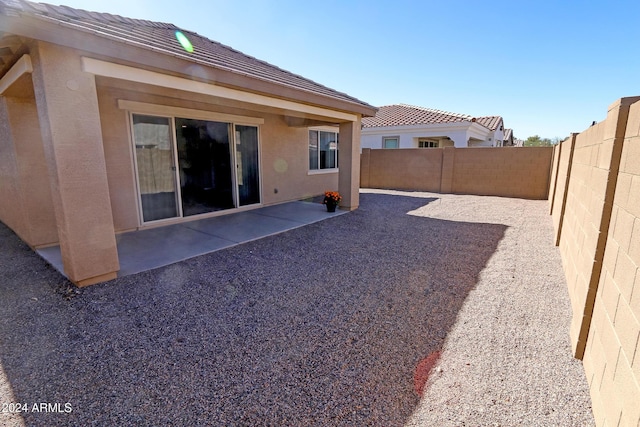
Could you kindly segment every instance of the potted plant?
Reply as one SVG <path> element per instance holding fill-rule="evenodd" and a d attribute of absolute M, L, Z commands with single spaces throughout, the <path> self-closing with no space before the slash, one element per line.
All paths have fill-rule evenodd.
<path fill-rule="evenodd" d="M 324 197 L 323 204 L 325 204 L 328 212 L 335 212 L 336 207 L 339 203 L 342 198 L 340 194 L 336 191 L 325 191 Z"/>

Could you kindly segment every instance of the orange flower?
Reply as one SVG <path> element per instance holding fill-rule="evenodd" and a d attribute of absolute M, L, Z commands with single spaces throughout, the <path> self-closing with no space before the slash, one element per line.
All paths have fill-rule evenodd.
<path fill-rule="evenodd" d="M 334 204 L 338 204 L 342 198 L 340 194 L 336 191 L 325 191 L 324 197 L 323 204 L 331 203 Z"/>

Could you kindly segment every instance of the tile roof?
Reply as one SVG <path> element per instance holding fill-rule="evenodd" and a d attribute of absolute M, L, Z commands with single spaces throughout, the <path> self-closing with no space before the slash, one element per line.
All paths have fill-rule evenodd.
<path fill-rule="evenodd" d="M 378 111 L 374 117 L 366 117 L 362 119 L 363 128 L 395 126 L 422 125 L 463 122 L 475 122 L 491 130 L 496 130 L 502 120 L 502 116 L 488 116 L 475 118 L 469 115 L 449 112 L 440 110 L 404 104 L 397 104 L 379 107 Z"/>
<path fill-rule="evenodd" d="M 374 117 L 366 117 L 362 119 L 362 124 L 364 128 L 376 127 L 397 126 L 427 124 L 448 123 L 472 121 L 472 116 L 433 109 L 403 104 L 397 104 L 379 107 L 378 111 Z"/>
<path fill-rule="evenodd" d="M 479 117 L 475 120 L 480 124 L 486 127 L 491 130 L 496 130 L 501 122 L 502 122 L 502 117 L 500 116 L 487 116 L 483 117 Z"/>
<path fill-rule="evenodd" d="M 505 141 L 510 139 L 512 137 L 513 133 L 512 129 L 508 128 L 504 130 L 504 139 Z"/>
<path fill-rule="evenodd" d="M 243 53 L 193 32 L 182 29 L 172 24 L 124 17 L 107 13 L 92 12 L 65 6 L 58 6 L 21 0 L 0 0 L 0 14 L 15 17 L 26 15 L 54 23 L 67 28 L 94 34 L 117 42 L 132 45 L 162 54 L 169 55 L 216 68 L 221 69 L 319 95 L 367 107 L 374 108 L 370 105 L 346 94 L 332 89 Z M 177 30 L 187 36 L 195 49 L 192 53 L 186 52 L 174 35 Z"/>

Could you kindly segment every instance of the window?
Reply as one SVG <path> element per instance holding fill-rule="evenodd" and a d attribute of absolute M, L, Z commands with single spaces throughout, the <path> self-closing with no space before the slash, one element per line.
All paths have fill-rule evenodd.
<path fill-rule="evenodd" d="M 387 149 L 395 149 L 399 148 L 399 137 L 383 137 L 382 146 L 382 148 Z"/>
<path fill-rule="evenodd" d="M 419 140 L 418 143 L 419 148 L 438 148 L 439 146 L 439 142 L 430 140 Z"/>
<path fill-rule="evenodd" d="M 309 169 L 313 170 L 338 169 L 338 133 L 336 132 L 316 130 L 309 130 Z"/>

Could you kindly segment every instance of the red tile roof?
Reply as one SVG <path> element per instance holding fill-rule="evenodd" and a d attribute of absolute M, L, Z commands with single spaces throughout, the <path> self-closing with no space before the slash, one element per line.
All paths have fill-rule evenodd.
<path fill-rule="evenodd" d="M 464 122 L 475 122 L 491 130 L 495 130 L 502 121 L 502 117 L 498 116 L 491 116 L 475 118 L 469 115 L 449 112 L 440 110 L 404 104 L 397 104 L 379 107 L 378 111 L 374 117 L 366 117 L 362 119 L 362 124 L 364 128 L 395 126 L 422 125 Z"/>
<path fill-rule="evenodd" d="M 498 127 L 502 122 L 502 117 L 500 116 L 486 116 L 484 117 L 478 117 L 476 120 L 478 123 L 486 127 L 491 130 L 496 130 Z"/>
<path fill-rule="evenodd" d="M 508 128 L 504 130 L 504 139 L 505 141 L 510 139 L 513 135 L 513 133 L 512 129 Z"/>
<path fill-rule="evenodd" d="M 367 117 L 362 119 L 362 123 L 364 128 L 373 127 L 399 126 L 410 125 L 445 123 L 471 121 L 472 117 L 467 115 L 454 113 L 433 109 L 403 104 L 390 105 L 379 107 L 378 111 L 374 117 Z"/>
<path fill-rule="evenodd" d="M 370 105 L 346 94 L 332 89 L 300 76 L 250 56 L 193 32 L 179 28 L 173 24 L 128 18 L 107 13 L 92 12 L 64 6 L 58 6 L 21 0 L 0 0 L 0 14 L 13 17 L 27 15 L 71 29 L 94 34 L 120 43 L 132 45 L 159 53 L 181 58 L 204 65 L 221 69 L 338 100 L 374 108 Z M 186 52 L 174 35 L 177 30 L 187 36 L 194 48 L 193 54 Z"/>

